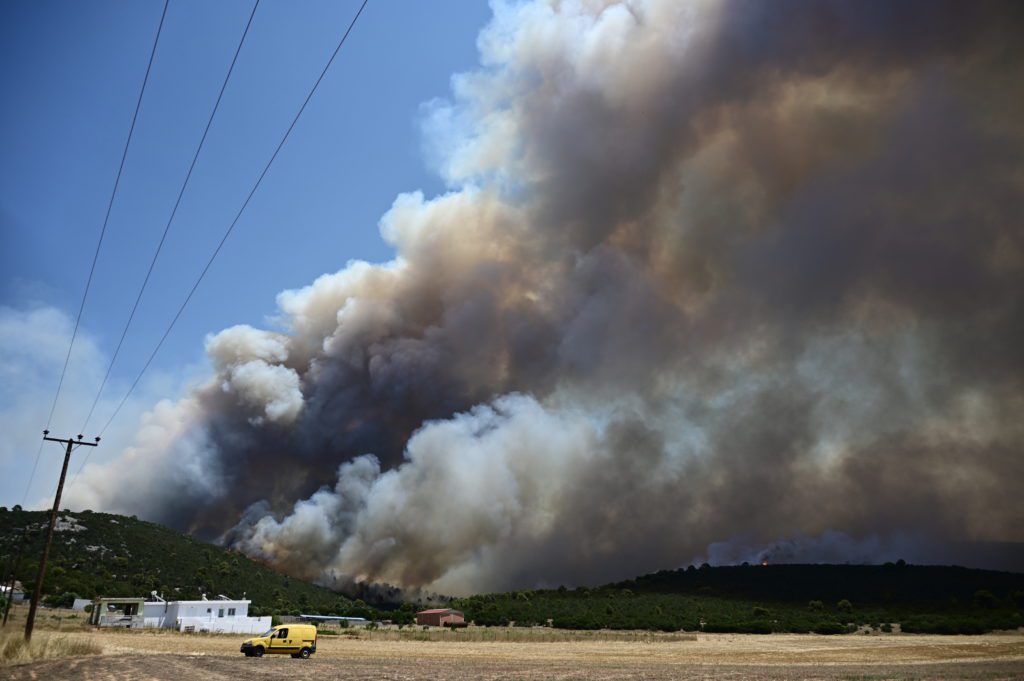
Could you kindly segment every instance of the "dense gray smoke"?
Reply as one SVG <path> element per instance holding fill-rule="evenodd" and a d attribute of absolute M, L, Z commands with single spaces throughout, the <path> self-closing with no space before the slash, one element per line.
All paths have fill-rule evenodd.
<path fill-rule="evenodd" d="M 1024 541 L 1024 218 L 1024 16 L 1017 2 L 769 2 L 590 1 L 495 4 L 495 18 L 480 36 L 481 69 L 453 78 L 453 99 L 427 107 L 426 138 L 451 192 L 433 198 L 403 193 L 380 223 L 397 256 L 386 264 L 355 263 L 279 297 L 282 332 L 233 327 L 207 339 L 215 376 L 180 402 L 160 404 L 145 418 L 135 446 L 112 465 L 87 468 L 69 503 L 133 513 L 213 537 L 306 578 L 377 581 L 450 593 L 601 581 L 682 565 L 737 537 L 754 547 L 790 537 L 827 537 L 827 560 L 856 559 L 871 542 Z"/>

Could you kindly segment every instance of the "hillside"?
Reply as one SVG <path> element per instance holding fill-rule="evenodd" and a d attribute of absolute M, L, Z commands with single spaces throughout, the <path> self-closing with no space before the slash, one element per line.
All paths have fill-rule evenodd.
<path fill-rule="evenodd" d="M 706 566 L 660 572 L 601 587 L 522 591 L 466 597 L 451 602 L 479 625 L 551 625 L 557 628 L 690 630 L 748 632 L 797 632 L 842 633 L 857 625 L 886 626 L 897 622 L 904 631 L 927 633 L 975 633 L 1021 626 L 1024 603 L 1024 574 L 950 567 L 899 564 L 879 566 L 833 565 Z M 326 588 L 285 576 L 244 556 L 153 523 L 117 515 L 87 511 L 60 513 L 44 591 L 50 602 L 75 594 L 81 597 L 147 595 L 154 589 L 168 598 L 195 599 L 204 594 L 251 598 L 255 614 L 323 613 L 411 621 L 411 604 L 385 614 Z M 6 568 L 27 525 L 30 535 L 16 577 L 31 588 L 49 513 L 0 509 L 0 568 Z"/>
<path fill-rule="evenodd" d="M 647 629 L 761 633 L 778 632 L 842 633 L 866 625 L 885 630 L 898 623 L 903 631 L 925 633 L 979 633 L 1022 626 L 1021 610 L 1024 606 L 1024 574 L 946 567 L 905 565 L 901 563 L 881 566 L 832 565 L 791 565 L 707 567 L 665 571 L 624 582 L 593 588 L 522 591 L 458 599 L 454 604 L 479 624 L 543 624 L 549 620 L 554 627 L 590 629 Z"/>
<path fill-rule="evenodd" d="M 202 541 L 157 524 L 118 515 L 85 511 L 80 513 L 64 512 L 60 514 L 44 584 L 45 596 L 51 599 L 70 592 L 81 597 L 110 596 L 146 596 L 155 589 L 169 599 L 199 599 L 204 592 L 211 598 L 218 594 L 252 599 L 252 612 L 259 614 L 281 614 L 302 612 L 373 615 L 369 609 L 325 588 L 285 576 L 240 554 Z M 0 569 L 5 568 L 15 552 L 25 526 L 30 528 L 29 540 L 17 570 L 17 577 L 29 590 L 33 585 L 49 513 L 0 509 Z"/>

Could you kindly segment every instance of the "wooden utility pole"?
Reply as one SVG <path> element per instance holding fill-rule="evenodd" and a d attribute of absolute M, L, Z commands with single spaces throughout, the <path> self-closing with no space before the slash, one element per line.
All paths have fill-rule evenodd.
<path fill-rule="evenodd" d="M 60 501 L 72 450 L 75 445 L 94 446 L 98 445 L 100 438 L 96 437 L 93 443 L 83 441 L 81 433 L 77 436 L 77 440 L 53 438 L 48 436 L 49 430 L 43 430 L 44 440 L 66 444 L 65 456 L 48 528 L 38 569 L 26 625 L 24 637 L 26 642 L 30 641 L 33 630 L 35 614 L 41 597 L 46 565 L 60 506 Z"/>

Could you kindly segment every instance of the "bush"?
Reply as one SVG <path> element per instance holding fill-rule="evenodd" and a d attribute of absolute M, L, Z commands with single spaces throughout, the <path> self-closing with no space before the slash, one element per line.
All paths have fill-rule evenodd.
<path fill-rule="evenodd" d="M 824 605 L 823 601 L 819 600 L 812 600 L 808 602 L 808 609 L 812 611 L 820 611 L 824 609 Z"/>
<path fill-rule="evenodd" d="M 952 635 L 981 635 L 999 626 L 994 627 L 975 619 L 928 616 L 910 617 L 901 624 L 901 631 L 908 633 Z"/>
<path fill-rule="evenodd" d="M 992 609 L 998 606 L 998 599 L 988 590 L 979 590 L 974 593 L 974 604 L 979 607 Z"/>
<path fill-rule="evenodd" d="M 846 633 L 847 631 L 846 627 L 838 622 L 824 622 L 816 625 L 812 630 L 815 634 L 829 635 L 833 635 Z"/>
<path fill-rule="evenodd" d="M 852 603 L 846 599 L 841 599 L 837 604 L 837 609 L 839 612 L 848 613 L 852 612 L 853 608 Z"/>
<path fill-rule="evenodd" d="M 70 608 L 79 596 L 75 593 L 71 592 L 65 592 L 59 595 L 51 595 L 43 599 L 44 604 L 58 608 Z"/>
<path fill-rule="evenodd" d="M 732 633 L 755 634 L 768 634 L 772 633 L 772 627 L 768 622 L 760 621 L 728 622 L 726 621 L 712 621 L 705 624 L 702 630 L 709 633 Z"/>
<path fill-rule="evenodd" d="M 892 625 L 889 623 L 884 623 L 880 625 L 879 629 L 883 632 L 887 633 L 891 633 L 893 629 L 892 630 Z"/>

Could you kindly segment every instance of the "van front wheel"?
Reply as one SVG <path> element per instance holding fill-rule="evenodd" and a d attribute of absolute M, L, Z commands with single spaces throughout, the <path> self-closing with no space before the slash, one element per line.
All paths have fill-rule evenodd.
<path fill-rule="evenodd" d="M 252 655 L 255 657 L 262 657 L 264 653 L 264 648 L 261 646 L 256 646 L 253 650 Z"/>
<path fill-rule="evenodd" d="M 311 652 L 309 648 L 302 648 L 299 653 L 298 656 L 303 659 L 308 659 L 310 656 Z"/>

